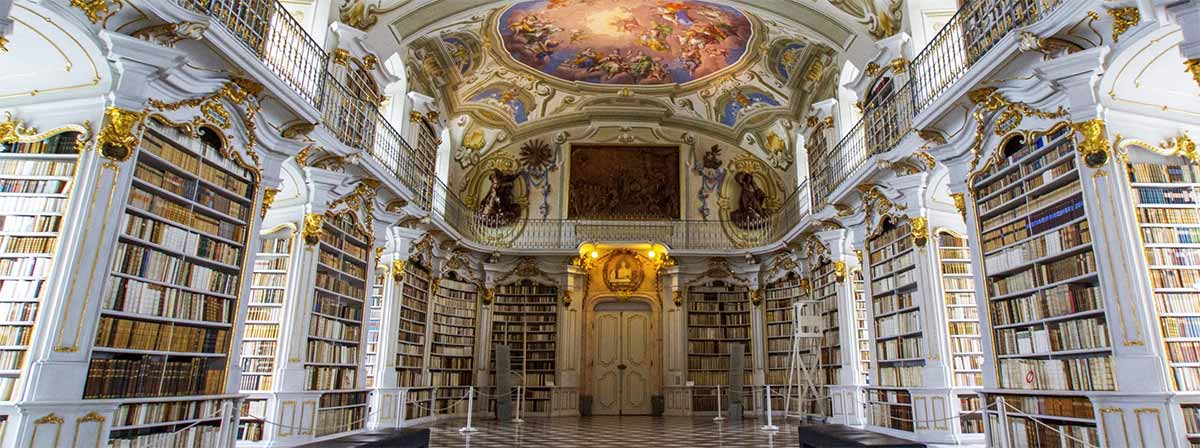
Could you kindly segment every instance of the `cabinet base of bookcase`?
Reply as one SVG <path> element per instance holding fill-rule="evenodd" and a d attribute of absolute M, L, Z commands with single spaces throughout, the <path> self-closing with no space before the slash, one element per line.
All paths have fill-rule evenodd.
<path fill-rule="evenodd" d="M 982 448 L 986 446 L 985 439 L 982 434 L 960 434 L 956 435 L 947 430 L 926 430 L 922 429 L 911 432 L 896 429 L 877 426 L 868 424 L 863 427 L 865 430 L 903 439 L 924 443 L 931 447 L 944 446 Z"/>
<path fill-rule="evenodd" d="M 862 427 L 867 424 L 863 409 L 864 387 L 856 385 L 828 385 L 830 399 L 829 404 L 831 412 L 827 422 L 831 424 L 838 424 L 855 427 Z"/>
<path fill-rule="evenodd" d="M 10 412 L 0 444 L 6 447 L 54 447 L 61 446 L 69 440 L 92 441 L 99 445 L 108 439 L 118 405 L 112 402 L 74 401 L 70 402 L 35 403 L 6 405 L 5 413 Z"/>
<path fill-rule="evenodd" d="M 400 428 L 403 419 L 402 411 L 405 407 L 407 390 L 399 388 L 375 388 L 370 390 L 368 397 L 369 408 L 371 411 L 368 417 L 367 428 L 371 431 L 390 428 Z"/>

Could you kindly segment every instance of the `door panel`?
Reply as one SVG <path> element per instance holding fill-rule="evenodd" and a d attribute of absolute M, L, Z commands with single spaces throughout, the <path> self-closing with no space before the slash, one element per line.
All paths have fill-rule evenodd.
<path fill-rule="evenodd" d="M 649 333 L 650 315 L 646 312 L 622 312 L 622 331 L 623 362 L 626 367 L 623 371 L 621 413 L 625 415 L 643 415 L 651 413 L 650 392 L 650 380 L 651 364 L 648 347 L 650 342 Z"/>
<path fill-rule="evenodd" d="M 596 323 L 597 351 L 594 370 L 595 380 L 593 413 L 599 415 L 619 415 L 621 410 L 620 401 L 620 371 L 617 367 L 621 362 L 621 312 L 597 312 Z"/>

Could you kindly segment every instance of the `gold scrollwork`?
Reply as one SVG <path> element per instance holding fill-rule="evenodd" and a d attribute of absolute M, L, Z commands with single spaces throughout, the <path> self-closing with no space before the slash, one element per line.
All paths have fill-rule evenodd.
<path fill-rule="evenodd" d="M 966 217 L 966 209 L 965 198 L 964 193 L 951 193 L 950 195 L 953 201 L 956 208 L 960 214 L 965 220 Z"/>
<path fill-rule="evenodd" d="M 571 293 L 568 291 L 564 291 L 562 297 L 562 302 L 564 306 L 569 307 L 571 304 L 573 300 Z"/>
<path fill-rule="evenodd" d="M 1119 42 L 1119 37 L 1133 27 L 1137 26 L 1140 22 L 1140 10 L 1136 7 L 1121 7 L 1107 10 L 1108 15 L 1112 17 L 1113 21 L 1112 36 L 1114 43 Z"/>
<path fill-rule="evenodd" d="M 678 289 L 673 291 L 673 302 L 677 307 L 682 306 L 683 302 L 683 291 Z"/>
<path fill-rule="evenodd" d="M 324 218 L 324 215 L 317 213 L 306 213 L 304 219 L 302 230 L 302 235 L 306 244 L 311 246 L 319 243 L 321 234 L 323 231 L 322 226 Z"/>
<path fill-rule="evenodd" d="M 928 221 L 926 217 L 922 216 L 918 216 L 911 219 L 911 228 L 913 239 L 913 244 L 922 249 L 928 243 L 929 237 Z"/>
<path fill-rule="evenodd" d="M 1078 149 L 1088 167 L 1095 169 L 1104 166 L 1110 159 L 1111 146 L 1107 136 L 1106 123 L 1101 119 L 1098 118 L 1077 123 L 1072 126 L 1082 137 L 1082 141 L 1079 142 Z"/>
<path fill-rule="evenodd" d="M 396 259 L 392 261 L 392 276 L 395 281 L 399 281 L 403 279 L 407 265 L 407 260 Z"/>
<path fill-rule="evenodd" d="M 763 293 L 763 289 L 759 288 L 754 288 L 756 289 L 751 290 L 750 298 L 753 306 L 757 306 L 762 303 Z"/>
<path fill-rule="evenodd" d="M 1185 61 L 1185 71 L 1191 73 L 1198 86 L 1200 83 L 1200 58 L 1196 58 Z"/>
<path fill-rule="evenodd" d="M 144 112 L 128 110 L 112 106 L 105 109 L 103 124 L 97 136 L 97 145 L 103 157 L 117 161 L 125 161 L 133 154 L 139 141 L 138 133 L 146 116 Z"/>
<path fill-rule="evenodd" d="M 75 7 L 83 11 L 86 16 L 91 23 L 101 25 L 102 27 L 106 26 L 107 20 L 118 12 L 123 6 L 122 0 L 113 0 L 111 7 L 108 0 L 71 0 L 71 6 Z"/>
<path fill-rule="evenodd" d="M 1128 149 L 1131 147 L 1139 147 L 1160 155 L 1170 157 L 1177 156 L 1186 159 L 1189 163 L 1200 165 L 1200 152 L 1197 151 L 1195 142 L 1186 134 L 1168 139 L 1160 145 L 1155 145 L 1141 140 L 1133 139 L 1126 139 L 1118 133 L 1115 145 L 1119 154 L 1123 156 L 1128 160 Z"/>
<path fill-rule="evenodd" d="M 483 293 L 480 297 L 481 297 L 482 304 L 486 306 L 491 305 L 494 301 L 496 292 L 495 288 L 484 288 Z"/>
<path fill-rule="evenodd" d="M 271 188 L 266 188 L 263 193 L 262 205 L 261 212 L 261 216 L 264 218 L 275 200 L 276 196 L 280 191 L 279 189 Z"/>
<path fill-rule="evenodd" d="M 846 276 L 846 262 L 838 260 L 840 261 L 834 261 L 833 266 L 835 277 L 838 282 L 845 280 Z"/>

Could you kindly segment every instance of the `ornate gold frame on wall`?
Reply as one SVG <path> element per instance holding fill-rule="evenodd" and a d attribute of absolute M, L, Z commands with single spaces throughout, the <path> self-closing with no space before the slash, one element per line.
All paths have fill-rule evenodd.
<path fill-rule="evenodd" d="M 738 207 L 735 189 L 740 193 L 740 188 L 736 183 L 736 173 L 749 173 L 766 196 L 765 208 L 768 215 L 775 212 L 781 208 L 783 195 L 781 183 L 771 167 L 765 162 L 753 156 L 744 154 L 729 162 L 726 175 L 720 187 L 718 198 L 718 214 L 724 234 L 738 247 L 753 247 L 763 244 L 767 235 L 767 229 L 748 230 L 739 228 L 732 222 L 731 215 Z"/>

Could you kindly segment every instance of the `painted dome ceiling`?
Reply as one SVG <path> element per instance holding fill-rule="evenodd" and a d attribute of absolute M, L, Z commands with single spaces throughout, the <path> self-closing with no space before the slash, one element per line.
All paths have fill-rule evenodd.
<path fill-rule="evenodd" d="M 537 0 L 518 3 L 502 11 L 495 25 L 500 45 L 513 60 L 545 74 L 565 81 L 612 85 L 641 85 L 684 84 L 703 79 L 733 66 L 746 55 L 753 33 L 752 21 L 743 13 L 732 7 L 694 0 L 669 1 L 657 0 Z"/>

